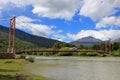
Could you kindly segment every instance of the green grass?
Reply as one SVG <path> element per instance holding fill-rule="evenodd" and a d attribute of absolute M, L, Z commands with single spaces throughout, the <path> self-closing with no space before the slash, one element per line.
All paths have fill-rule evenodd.
<path fill-rule="evenodd" d="M 114 51 L 112 52 L 112 56 L 119 57 L 120 57 L 120 50 L 116 51 Z"/>
<path fill-rule="evenodd" d="M 0 80 L 49 80 L 51 79 L 40 76 L 34 75 L 23 70 L 21 69 L 25 66 L 23 65 L 29 64 L 30 64 L 30 63 L 24 60 L 20 59 L 12 60 L 8 59 L 6 60 L 0 59 Z M 19 76 L 21 77 L 18 77 Z M 27 78 L 24 78 L 25 77 Z"/>

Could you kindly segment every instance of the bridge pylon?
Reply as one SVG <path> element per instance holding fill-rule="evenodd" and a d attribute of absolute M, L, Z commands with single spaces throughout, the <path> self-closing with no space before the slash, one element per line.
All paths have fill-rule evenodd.
<path fill-rule="evenodd" d="M 105 51 L 106 51 L 110 54 L 112 51 L 112 45 L 110 41 L 108 42 L 106 42 L 105 45 Z"/>
<path fill-rule="evenodd" d="M 7 52 L 10 53 L 15 53 L 15 37 L 16 31 L 15 27 L 16 21 L 16 16 L 14 16 L 14 17 L 10 19 L 10 25 L 8 37 L 8 47 Z"/>

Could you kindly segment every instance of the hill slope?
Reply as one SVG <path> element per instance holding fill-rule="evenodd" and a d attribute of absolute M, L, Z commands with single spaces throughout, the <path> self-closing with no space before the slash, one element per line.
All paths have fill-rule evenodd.
<path fill-rule="evenodd" d="M 57 40 L 55 40 L 43 37 L 32 35 L 17 29 L 16 32 L 16 39 L 17 37 L 16 42 L 20 42 L 16 44 L 23 45 L 24 42 L 27 46 L 28 43 L 30 47 L 31 44 L 31 46 L 35 45 L 33 46 L 44 47 L 52 47 Z M 8 36 L 9 28 L 5 27 L 0 25 L 0 40 L 5 43 L 4 44 L 5 45 L 6 45 L 8 41 L 7 42 Z M 22 43 L 22 44 L 19 43 L 23 42 Z M 3 43 L 0 43 L 1 44 L 3 44 Z"/>
<path fill-rule="evenodd" d="M 19 40 L 21 39 L 16 38 L 16 44 L 15 42 L 16 45 L 15 46 L 16 50 L 25 49 L 23 48 L 28 48 L 37 47 L 37 46 L 31 43 L 25 41 Z M 8 46 L 8 34 L 0 31 L 0 51 L 6 51 Z"/>
<path fill-rule="evenodd" d="M 102 41 L 99 39 L 93 38 L 95 37 L 87 36 L 89 37 L 85 37 L 72 42 L 70 43 L 77 45 L 75 46 L 83 45 L 88 47 L 93 45 L 94 44 L 100 44 Z"/>

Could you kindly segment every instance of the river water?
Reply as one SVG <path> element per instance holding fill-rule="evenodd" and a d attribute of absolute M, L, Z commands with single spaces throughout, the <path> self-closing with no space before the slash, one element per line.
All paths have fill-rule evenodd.
<path fill-rule="evenodd" d="M 26 65 L 25 70 L 26 70 L 34 74 L 39 75 L 40 75 L 51 78 L 54 80 L 120 80 L 120 58 L 112 57 L 35 57 L 35 63 L 33 64 Z"/>

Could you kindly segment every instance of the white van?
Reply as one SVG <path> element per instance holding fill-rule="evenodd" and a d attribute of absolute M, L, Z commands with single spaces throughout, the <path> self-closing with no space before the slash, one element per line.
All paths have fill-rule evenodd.
<path fill-rule="evenodd" d="M 75 47 L 73 47 L 68 50 L 72 51 L 76 51 L 78 49 Z"/>

